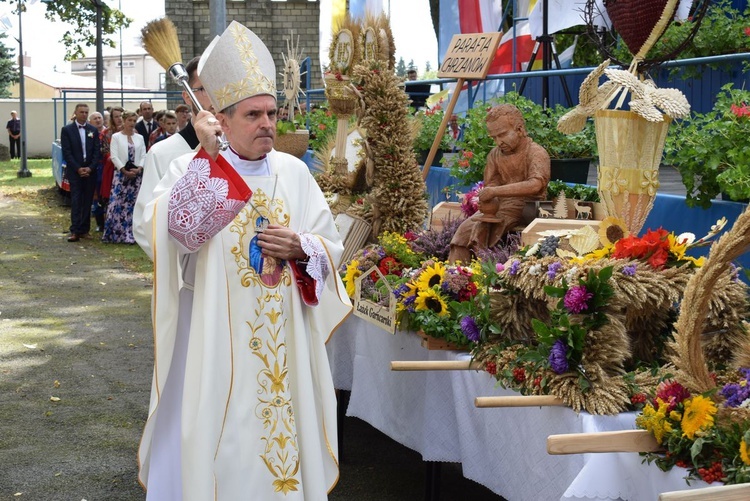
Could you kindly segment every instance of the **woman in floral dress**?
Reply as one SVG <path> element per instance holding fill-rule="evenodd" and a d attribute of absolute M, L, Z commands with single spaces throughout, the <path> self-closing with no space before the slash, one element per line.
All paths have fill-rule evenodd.
<path fill-rule="evenodd" d="M 114 167 L 114 171 L 102 242 L 135 244 L 132 228 L 133 211 L 141 182 L 146 151 L 145 145 L 141 135 L 135 131 L 136 117 L 134 112 L 126 111 L 122 113 L 123 121 L 123 130 L 112 136 L 110 144 L 110 157 Z"/>
<path fill-rule="evenodd" d="M 123 123 L 122 116 L 124 109 L 120 106 L 111 108 L 107 125 L 100 135 L 100 143 L 102 168 L 101 181 L 98 191 L 98 210 L 101 211 L 101 222 L 97 216 L 98 231 L 103 231 L 104 227 L 104 220 L 111 191 L 113 177 L 115 170 L 110 157 L 110 144 L 112 135 L 122 130 Z"/>

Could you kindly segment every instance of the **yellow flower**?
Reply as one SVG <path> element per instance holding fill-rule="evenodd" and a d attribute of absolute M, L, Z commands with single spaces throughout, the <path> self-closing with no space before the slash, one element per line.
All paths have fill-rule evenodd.
<path fill-rule="evenodd" d="M 681 426 L 683 432 L 683 436 L 692 440 L 698 431 L 711 428 L 714 422 L 714 416 L 717 412 L 717 408 L 714 402 L 709 398 L 699 395 L 684 401 L 684 411 Z"/>
<path fill-rule="evenodd" d="M 614 248 L 613 244 L 607 244 L 603 247 L 595 250 L 585 255 L 584 258 L 589 259 L 603 259 L 610 256 Z"/>
<path fill-rule="evenodd" d="M 672 432 L 673 428 L 666 416 L 666 412 L 668 408 L 668 404 L 664 402 L 659 402 L 659 410 L 655 409 L 651 403 L 646 404 L 641 414 L 636 419 L 636 425 L 640 428 L 645 429 L 653 435 L 659 444 L 663 443 L 664 436 Z"/>
<path fill-rule="evenodd" d="M 629 236 L 629 232 L 627 228 L 627 225 L 624 220 L 610 215 L 601 221 L 598 232 L 600 241 L 605 248 L 613 246 L 616 241 L 622 238 Z"/>
<path fill-rule="evenodd" d="M 750 465 L 750 457 L 748 454 L 748 446 L 744 439 L 740 442 L 740 449 L 739 451 L 740 457 L 744 464 L 749 465 Z"/>
<path fill-rule="evenodd" d="M 343 280 L 345 284 L 347 293 L 349 297 L 354 297 L 355 293 L 355 279 L 361 275 L 362 271 L 358 269 L 359 264 L 360 264 L 358 260 L 352 260 L 347 266 L 345 276 Z"/>
<path fill-rule="evenodd" d="M 435 312 L 439 317 L 448 316 L 450 313 L 448 309 L 447 304 L 441 295 L 432 289 L 427 289 L 427 290 L 419 292 L 415 303 L 415 311 L 425 311 L 429 310 Z"/>
<path fill-rule="evenodd" d="M 417 280 L 417 286 L 418 290 L 423 291 L 430 289 L 434 286 L 442 284 L 443 278 L 446 270 L 442 263 L 436 262 L 432 265 L 427 267 L 419 276 Z"/>

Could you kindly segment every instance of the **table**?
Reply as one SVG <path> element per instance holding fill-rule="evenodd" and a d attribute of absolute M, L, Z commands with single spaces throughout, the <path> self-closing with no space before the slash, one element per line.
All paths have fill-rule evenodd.
<path fill-rule="evenodd" d="M 513 395 L 512 391 L 495 387 L 495 381 L 488 373 L 476 371 L 442 371 L 394 372 L 389 369 L 392 360 L 469 360 L 469 354 L 452 351 L 429 351 L 420 346 L 420 338 L 413 332 L 398 331 L 394 336 L 352 314 L 328 343 L 328 352 L 336 388 L 352 391 L 346 415 L 362 419 L 398 442 L 420 453 L 425 461 L 461 462 L 464 476 L 477 482 L 509 500 L 573 499 L 638 501 L 657 498 L 659 493 L 690 488 L 683 478 L 686 471 L 678 468 L 668 473 L 661 472 L 655 465 L 643 465 L 638 454 L 626 453 L 549 456 L 546 451 L 547 435 L 634 429 L 635 413 L 623 413 L 616 416 L 595 416 L 585 413 L 577 414 L 567 407 L 479 409 L 473 405 L 476 396 Z M 706 487 L 705 482 L 693 482 L 692 488 Z"/>

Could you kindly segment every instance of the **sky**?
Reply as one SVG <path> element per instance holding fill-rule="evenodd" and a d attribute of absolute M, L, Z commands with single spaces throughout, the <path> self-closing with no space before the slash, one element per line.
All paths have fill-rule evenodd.
<path fill-rule="evenodd" d="M 431 23 L 428 0 L 383 0 L 386 13 L 390 9 L 391 25 L 396 45 L 396 62 L 402 57 L 407 65 L 412 58 L 422 74 L 425 64 L 428 60 L 433 70 L 437 68 L 437 42 Z M 60 41 L 67 26 L 44 19 L 46 5 L 38 1 L 33 4 L 27 0 L 27 11 L 22 14 L 23 40 L 23 50 L 31 59 L 31 68 L 48 71 L 70 72 L 70 63 L 64 61 L 65 49 Z M 164 0 L 104 0 L 110 7 L 118 8 L 134 20 L 130 28 L 122 31 L 123 53 L 127 54 L 129 48 L 139 47 L 137 40 L 140 34 L 140 30 L 148 21 L 164 16 Z M 18 15 L 12 13 L 13 5 L 6 2 L 0 4 L 0 16 L 7 13 L 14 26 L 6 33 L 10 36 L 4 42 L 18 52 L 16 40 L 18 36 Z M 95 56 L 95 50 L 92 46 L 87 52 L 91 57 Z M 321 43 L 328 42 L 331 34 L 327 34 Z M 119 44 L 119 34 L 114 34 L 114 39 Z M 113 49 L 105 48 L 105 54 Z"/>

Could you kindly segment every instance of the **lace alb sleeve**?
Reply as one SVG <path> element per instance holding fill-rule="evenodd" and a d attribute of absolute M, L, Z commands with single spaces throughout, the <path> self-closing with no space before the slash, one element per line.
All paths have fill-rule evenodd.
<path fill-rule="evenodd" d="M 299 235 L 303 251 L 307 254 L 308 258 L 307 265 L 305 270 L 309 276 L 315 280 L 315 288 L 316 296 L 319 300 L 323 290 L 325 281 L 330 271 L 328 264 L 327 253 L 322 243 L 318 238 L 311 234 L 303 233 Z"/>

